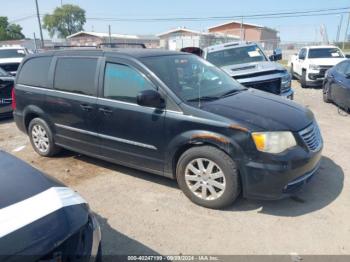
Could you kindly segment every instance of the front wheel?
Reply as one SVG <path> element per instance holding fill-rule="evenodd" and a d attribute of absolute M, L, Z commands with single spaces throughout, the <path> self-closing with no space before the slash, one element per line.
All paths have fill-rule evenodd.
<path fill-rule="evenodd" d="M 325 82 L 323 86 L 323 101 L 327 103 L 333 102 L 332 101 L 330 97 L 330 88 L 329 83 Z"/>
<path fill-rule="evenodd" d="M 306 78 L 306 72 L 304 69 L 302 72 L 301 81 L 300 79 L 301 86 L 302 88 L 306 88 L 307 87 Z"/>
<path fill-rule="evenodd" d="M 240 185 L 239 174 L 236 163 L 224 152 L 212 146 L 203 146 L 199 147 L 193 147 L 186 151 L 180 158 L 177 165 L 176 174 L 177 180 L 180 187 L 184 193 L 190 200 L 199 205 L 210 208 L 217 209 L 225 207 L 233 203 L 239 195 L 241 189 Z"/>

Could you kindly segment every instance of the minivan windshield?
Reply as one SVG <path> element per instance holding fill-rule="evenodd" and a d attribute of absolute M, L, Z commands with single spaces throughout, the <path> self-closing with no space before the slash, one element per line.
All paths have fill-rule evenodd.
<path fill-rule="evenodd" d="M 337 48 L 317 48 L 313 49 L 310 49 L 309 51 L 308 58 L 344 58 L 344 56 L 341 51 Z"/>
<path fill-rule="evenodd" d="M 148 57 L 140 59 L 151 70 L 170 88 L 184 101 L 191 102 L 202 100 L 211 100 L 218 99 L 226 95 L 234 94 L 236 92 L 247 89 L 221 70 L 205 60 L 194 55 L 170 55 L 168 56 Z"/>
<path fill-rule="evenodd" d="M 268 61 L 262 50 L 256 45 L 248 45 L 250 46 L 239 47 L 235 47 L 228 49 L 223 50 L 214 52 L 207 53 L 207 60 L 215 65 L 220 67 L 230 65 L 248 63 L 255 62 Z"/>
<path fill-rule="evenodd" d="M 24 50 L 22 49 L 0 49 L 0 58 L 17 58 L 24 57 L 26 55 Z"/>

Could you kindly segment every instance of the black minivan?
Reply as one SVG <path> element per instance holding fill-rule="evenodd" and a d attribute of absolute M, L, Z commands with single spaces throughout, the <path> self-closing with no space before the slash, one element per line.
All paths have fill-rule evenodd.
<path fill-rule="evenodd" d="M 36 152 L 43 156 L 53 156 L 61 147 L 94 157 L 176 179 L 183 192 L 195 203 L 209 208 L 221 208 L 232 203 L 242 191 L 244 197 L 267 199 L 277 199 L 294 193 L 313 176 L 319 165 L 323 144 L 318 125 L 311 111 L 295 103 L 261 91 L 245 88 L 225 73 L 208 62 L 194 55 L 178 52 L 147 49 L 121 49 L 113 51 L 93 50 L 77 50 L 55 51 L 28 56 L 23 61 L 17 74 L 14 96 L 16 107 L 14 115 L 18 128 L 27 133 Z"/>

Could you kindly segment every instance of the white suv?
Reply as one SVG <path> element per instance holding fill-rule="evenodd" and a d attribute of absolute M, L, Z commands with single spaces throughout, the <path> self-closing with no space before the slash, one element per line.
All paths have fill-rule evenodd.
<path fill-rule="evenodd" d="M 335 65 L 342 61 L 346 59 L 346 58 L 342 51 L 338 47 L 334 46 L 310 46 L 308 47 L 304 47 L 300 49 L 299 53 L 292 56 L 289 62 L 290 69 L 292 75 L 299 79 L 302 87 L 304 88 L 308 86 L 318 86 L 322 85 L 326 71 L 331 68 Z"/>
<path fill-rule="evenodd" d="M 27 48 L 20 46 L 4 46 L 0 47 L 0 67 L 12 75 L 16 75 L 17 70 L 22 60 L 29 52 Z"/>

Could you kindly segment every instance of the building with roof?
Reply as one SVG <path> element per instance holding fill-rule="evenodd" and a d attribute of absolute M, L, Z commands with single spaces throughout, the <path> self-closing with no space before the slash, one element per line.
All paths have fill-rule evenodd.
<path fill-rule="evenodd" d="M 112 43 L 122 43 L 126 44 L 131 43 L 136 43 L 145 44 L 147 48 L 159 48 L 159 39 L 157 36 L 149 35 L 137 35 L 115 34 L 111 34 L 110 37 L 108 33 L 94 32 L 81 31 L 74 34 L 67 36 L 67 44 L 75 46 L 96 46 L 102 43 L 109 43 L 110 39 Z"/>
<path fill-rule="evenodd" d="M 263 48 L 268 49 L 274 49 L 279 45 L 280 39 L 278 35 L 278 31 L 274 29 L 260 25 L 248 23 L 242 23 L 242 25 L 240 21 L 230 21 L 208 28 L 208 31 L 212 33 L 217 33 L 237 35 L 244 41 L 248 41 L 257 42 L 261 44 Z"/>
<path fill-rule="evenodd" d="M 204 48 L 211 45 L 228 42 L 232 41 L 239 40 L 239 36 L 234 35 L 230 34 L 218 33 L 202 32 L 185 28 L 186 27 L 178 27 L 180 28 L 173 29 L 157 35 L 160 39 L 160 47 L 165 49 L 174 50 L 180 50 L 186 47 L 195 47 Z"/>

